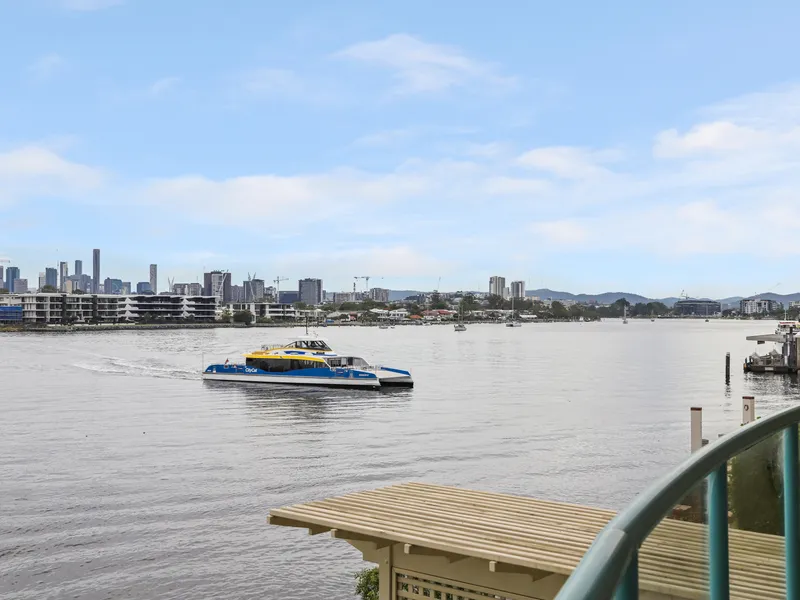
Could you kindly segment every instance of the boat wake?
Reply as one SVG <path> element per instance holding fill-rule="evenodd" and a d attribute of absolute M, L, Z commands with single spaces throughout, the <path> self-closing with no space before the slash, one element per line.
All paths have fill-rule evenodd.
<path fill-rule="evenodd" d="M 129 376 L 144 376 L 154 378 L 193 380 L 200 379 L 200 374 L 196 371 L 168 365 L 152 365 L 131 362 L 117 358 L 106 358 L 97 362 L 89 363 L 75 363 L 73 367 L 101 374 Z"/>

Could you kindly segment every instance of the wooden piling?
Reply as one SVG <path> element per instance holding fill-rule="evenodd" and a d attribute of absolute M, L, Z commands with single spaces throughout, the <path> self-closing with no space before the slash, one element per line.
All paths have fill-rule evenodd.
<path fill-rule="evenodd" d="M 691 407 L 690 411 L 691 419 L 691 452 L 693 453 L 701 449 L 703 445 L 702 430 L 702 407 Z"/>
<path fill-rule="evenodd" d="M 755 400 L 754 396 L 742 396 L 742 425 L 746 425 L 751 422 L 755 420 Z"/>
<path fill-rule="evenodd" d="M 730 352 L 726 352 L 725 365 L 725 382 L 726 384 L 730 384 Z"/>

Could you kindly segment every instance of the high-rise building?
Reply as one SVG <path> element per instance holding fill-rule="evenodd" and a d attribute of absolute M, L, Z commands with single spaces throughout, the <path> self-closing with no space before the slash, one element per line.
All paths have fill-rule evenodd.
<path fill-rule="evenodd" d="M 120 279 L 106 278 L 104 281 L 103 289 L 105 294 L 113 294 L 117 295 L 122 294 L 123 290 L 123 283 Z"/>
<path fill-rule="evenodd" d="M 505 277 L 497 276 L 492 276 L 489 280 L 489 294 L 494 295 L 500 296 L 504 296 L 506 287 L 505 282 Z"/>
<path fill-rule="evenodd" d="M 299 291 L 284 291 L 282 290 L 278 292 L 278 302 L 285 304 L 292 304 L 299 301 Z"/>
<path fill-rule="evenodd" d="M 136 286 L 136 294 L 152 294 L 152 289 L 149 282 L 138 282 Z M 107 290 L 105 293 L 109 293 Z"/>
<path fill-rule="evenodd" d="M 63 261 L 59 263 L 59 290 L 65 293 L 66 289 L 66 282 L 69 275 L 68 270 L 68 263 Z"/>
<path fill-rule="evenodd" d="M 244 302 L 245 291 L 245 287 L 242 285 L 231 285 L 231 301 L 233 302 L 240 303 Z"/>
<path fill-rule="evenodd" d="M 122 282 L 122 289 L 121 294 L 124 295 L 130 295 L 131 293 L 132 287 L 131 282 Z"/>
<path fill-rule="evenodd" d="M 200 283 L 190 283 L 189 286 L 188 296 L 203 296 L 203 289 Z"/>
<path fill-rule="evenodd" d="M 38 290 L 41 291 L 46 284 L 46 276 L 45 272 L 41 272 L 39 273 L 38 282 Z"/>
<path fill-rule="evenodd" d="M 373 288 L 369 290 L 369 298 L 376 302 L 385 303 L 389 303 L 389 290 L 382 288 Z"/>
<path fill-rule="evenodd" d="M 511 297 L 516 299 L 525 298 L 525 281 L 511 281 Z"/>
<path fill-rule="evenodd" d="M 229 272 L 215 271 L 204 273 L 204 295 L 217 297 L 220 302 L 231 302 L 231 278 Z"/>
<path fill-rule="evenodd" d="M 298 281 L 299 301 L 311 306 L 322 304 L 322 279 L 307 278 Z"/>
<path fill-rule="evenodd" d="M 100 279 L 100 249 L 93 249 L 93 279 L 92 292 L 96 294 L 99 293 Z"/>
<path fill-rule="evenodd" d="M 49 267 L 45 271 L 45 284 L 57 289 L 58 287 L 58 273 L 57 269 Z"/>
<path fill-rule="evenodd" d="M 82 271 L 82 260 L 75 260 L 75 264 L 74 275 L 79 277 L 83 274 Z"/>
<path fill-rule="evenodd" d="M 20 271 L 18 267 L 7 267 L 5 275 L 6 287 L 9 291 L 13 293 L 17 290 L 14 289 L 14 282 L 20 278 Z"/>
<path fill-rule="evenodd" d="M 4 268 L 1 264 L 0 266 L 0 281 L 3 281 L 4 279 Z"/>
<path fill-rule="evenodd" d="M 151 289 L 154 294 L 157 294 L 158 287 L 157 284 L 157 264 L 151 264 L 149 268 L 149 278 Z"/>
<path fill-rule="evenodd" d="M 13 290 L 10 290 L 17 294 L 28 294 L 28 280 L 26 279 L 17 278 L 13 280 Z"/>
<path fill-rule="evenodd" d="M 243 283 L 245 294 L 244 302 L 252 302 L 260 300 L 264 298 L 265 288 L 265 281 L 261 279 L 251 279 L 244 282 Z"/>
<path fill-rule="evenodd" d="M 189 290 L 190 284 L 186 283 L 173 283 L 171 291 L 172 294 L 183 296 L 187 296 L 191 294 L 189 294 Z"/>

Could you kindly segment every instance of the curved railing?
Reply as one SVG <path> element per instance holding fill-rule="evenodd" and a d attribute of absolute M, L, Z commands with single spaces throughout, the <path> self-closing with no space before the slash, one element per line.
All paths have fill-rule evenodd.
<path fill-rule="evenodd" d="M 709 596 L 711 600 L 728 600 L 729 592 L 728 514 L 727 463 L 734 456 L 775 433 L 783 432 L 783 484 L 786 598 L 800 599 L 800 511 L 798 489 L 798 423 L 800 419 L 800 405 L 751 423 L 704 447 L 641 494 L 603 529 L 558 594 L 555 600 L 595 600 L 609 598 L 615 593 L 616 600 L 632 600 L 638 598 L 638 548 L 664 516 L 704 479 L 708 477 Z"/>

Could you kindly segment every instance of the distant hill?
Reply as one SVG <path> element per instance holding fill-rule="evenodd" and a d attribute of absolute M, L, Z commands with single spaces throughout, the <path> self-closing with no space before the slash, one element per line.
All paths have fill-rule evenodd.
<path fill-rule="evenodd" d="M 607 292 L 596 294 L 574 294 L 566 292 L 551 290 L 546 288 L 542 289 L 530 290 L 526 292 L 526 296 L 536 296 L 543 299 L 548 298 L 555 300 L 571 300 L 576 302 L 585 303 L 594 301 L 600 304 L 611 304 L 622 298 L 624 298 L 632 304 L 652 302 L 653 300 L 637 294 L 626 292 Z M 654 299 L 657 301 L 662 301 L 667 304 L 666 300 L 671 300 L 669 305 L 674 304 L 675 299 Z"/>
<path fill-rule="evenodd" d="M 576 294 L 544 288 L 526 291 L 526 296 L 536 296 L 543 299 L 550 298 L 554 300 L 570 300 L 581 303 L 595 302 L 599 304 L 611 304 L 623 297 L 632 304 L 652 302 L 661 302 L 671 308 L 680 298 L 676 297 L 656 298 L 648 298 L 638 294 L 627 292 L 606 292 L 595 294 Z M 755 297 L 774 300 L 783 303 L 786 307 L 790 301 L 800 301 L 800 292 L 788 294 L 777 294 L 769 292 L 745 297 Z M 401 301 L 408 297 L 425 293 L 415 290 L 389 290 L 389 298 L 391 302 Z M 738 308 L 740 301 L 746 296 L 734 296 L 726 298 L 719 299 L 723 309 L 728 308 Z"/>
<path fill-rule="evenodd" d="M 400 301 L 406 299 L 407 297 L 419 295 L 423 292 L 412 290 L 389 290 L 389 301 L 392 302 Z"/>

